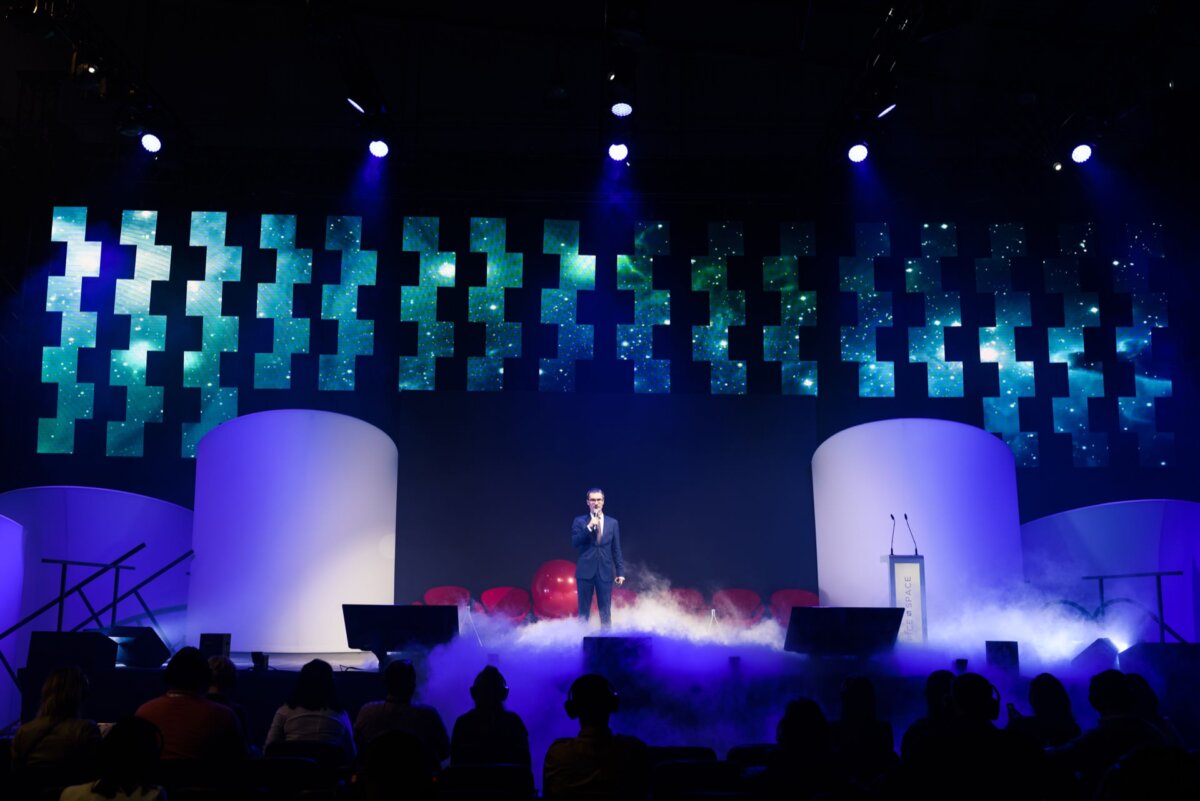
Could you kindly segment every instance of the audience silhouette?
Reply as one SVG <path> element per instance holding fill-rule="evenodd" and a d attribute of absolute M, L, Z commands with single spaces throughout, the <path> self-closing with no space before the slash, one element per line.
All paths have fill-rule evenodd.
<path fill-rule="evenodd" d="M 645 796 L 648 782 L 648 757 L 646 744 L 635 737 L 613 733 L 609 726 L 609 719 L 619 708 L 619 697 L 607 678 L 598 674 L 585 674 L 571 684 L 564 707 L 569 718 L 579 721 L 580 729 L 576 737 L 556 739 L 550 746 L 544 760 L 543 791 L 546 798 L 603 797 L 631 799 Z"/>
<path fill-rule="evenodd" d="M 211 676 L 207 661 L 196 647 L 184 647 L 171 658 L 164 672 L 164 679 L 167 689 L 166 694 L 140 705 L 135 715 L 152 723 L 161 731 L 163 739 L 162 759 L 167 760 L 182 759 L 219 761 L 242 758 L 246 752 L 244 734 L 234 713 L 227 707 L 204 698 L 210 684 Z"/>
<path fill-rule="evenodd" d="M 158 801 L 164 797 L 164 789 L 153 783 L 150 779 L 163 747 L 162 733 L 151 723 L 136 716 L 117 722 L 105 736 L 102 744 L 99 777 L 97 781 L 64 788 L 59 801 Z"/>
<path fill-rule="evenodd" d="M 331 666 L 323 660 L 315 659 L 303 665 L 291 697 L 276 711 L 266 738 L 264 749 L 270 755 L 277 744 L 311 743 L 335 746 L 341 750 L 344 761 L 348 763 L 354 759 L 356 752 L 349 719 L 344 707 L 338 699 Z M 296 753 L 295 750 L 275 749 L 274 753 Z"/>
<path fill-rule="evenodd" d="M 361 747 L 365 748 L 378 737 L 393 732 L 402 732 L 412 736 L 420 744 L 427 769 L 431 774 L 436 774 L 450 753 L 449 738 L 440 714 L 431 706 L 412 703 L 417 684 L 415 667 L 409 660 L 394 660 L 387 665 L 382 674 L 386 695 L 385 700 L 365 704 L 358 713 L 354 726 L 354 735 Z"/>
<path fill-rule="evenodd" d="M 451 764 L 517 764 L 529 769 L 531 764 L 527 730 L 520 716 L 503 707 L 510 691 L 505 678 L 495 666 L 487 666 L 477 675 L 469 691 L 476 706 L 455 720 L 451 742 Z"/>

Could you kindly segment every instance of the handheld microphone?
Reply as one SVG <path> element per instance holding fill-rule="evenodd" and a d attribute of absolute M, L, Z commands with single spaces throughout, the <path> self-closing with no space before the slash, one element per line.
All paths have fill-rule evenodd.
<path fill-rule="evenodd" d="M 904 513 L 904 518 L 914 545 L 914 555 L 919 555 L 919 550 L 912 531 L 911 525 L 908 520 L 907 513 Z"/>
<path fill-rule="evenodd" d="M 894 514 L 889 513 L 889 517 L 891 517 L 893 524 L 891 535 L 891 541 L 889 545 L 889 555 L 894 555 L 894 536 L 896 525 Z"/>

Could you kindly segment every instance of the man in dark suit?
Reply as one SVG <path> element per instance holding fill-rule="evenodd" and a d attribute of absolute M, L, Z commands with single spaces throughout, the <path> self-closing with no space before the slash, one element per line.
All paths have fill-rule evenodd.
<path fill-rule="evenodd" d="M 580 618 L 585 621 L 589 620 L 592 597 L 595 591 L 602 628 L 611 626 L 611 599 L 613 583 L 620 585 L 625 581 L 618 520 L 603 513 L 605 498 L 601 488 L 588 489 L 586 496 L 589 513 L 574 519 L 571 533 L 572 545 L 580 550 L 576 571 L 576 578 Z"/>

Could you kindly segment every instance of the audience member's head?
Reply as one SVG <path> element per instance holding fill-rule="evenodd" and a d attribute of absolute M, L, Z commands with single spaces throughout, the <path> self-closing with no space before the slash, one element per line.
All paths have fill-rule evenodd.
<path fill-rule="evenodd" d="M 495 666 L 486 666 L 476 677 L 470 691 L 471 696 L 477 708 L 488 709 L 500 708 L 508 697 L 509 691 L 505 678 Z"/>
<path fill-rule="evenodd" d="M 85 673 L 79 668 L 73 666 L 56 670 L 49 674 L 42 686 L 39 716 L 57 720 L 64 720 L 79 717 L 83 703 L 86 699 L 88 691 L 88 683 Z"/>
<path fill-rule="evenodd" d="M 995 687 L 984 676 L 969 671 L 955 678 L 952 687 L 952 698 L 958 719 L 969 722 L 982 722 L 995 721 L 999 715 L 999 697 Z"/>
<path fill-rule="evenodd" d="M 1070 700 L 1065 688 L 1059 679 L 1048 673 L 1040 673 L 1030 683 L 1028 696 L 1030 705 L 1034 716 L 1049 720 L 1060 720 L 1073 719 Z"/>
<path fill-rule="evenodd" d="M 1089 702 L 1102 717 L 1109 716 L 1130 714 L 1133 706 L 1133 695 L 1126 675 L 1119 670 L 1111 669 L 1095 675 L 1090 679 L 1088 695 Z"/>
<path fill-rule="evenodd" d="M 333 670 L 330 664 L 321 659 L 314 659 L 305 664 L 300 671 L 294 690 L 287 703 L 290 708 L 301 708 L 315 711 L 326 709 L 341 711 L 345 709 L 339 703 L 333 678 Z"/>
<path fill-rule="evenodd" d="M 785 708 L 784 716 L 777 725 L 776 736 L 778 745 L 788 750 L 805 751 L 823 747 L 828 741 L 828 722 L 820 707 L 814 700 L 802 697 L 790 701 Z"/>
<path fill-rule="evenodd" d="M 139 717 L 130 717 L 117 722 L 103 739 L 100 749 L 100 778 L 94 789 L 97 794 L 110 799 L 121 793 L 132 798 L 138 789 L 146 785 L 162 751 L 163 739 L 159 729 L 152 723 Z"/>
<path fill-rule="evenodd" d="M 217 655 L 208 658 L 208 664 L 211 675 L 210 691 L 225 694 L 232 693 L 236 685 L 237 672 L 234 664 L 228 657 Z"/>
<path fill-rule="evenodd" d="M 164 680 L 169 690 L 194 694 L 204 694 L 210 685 L 211 675 L 207 661 L 197 648 L 188 646 L 181 649 L 170 659 L 164 673 Z"/>
<path fill-rule="evenodd" d="M 924 692 L 928 718 L 935 719 L 946 717 L 952 713 L 951 697 L 955 674 L 949 670 L 942 669 L 931 672 L 926 681 Z"/>
<path fill-rule="evenodd" d="M 874 721 L 876 717 L 876 696 L 875 689 L 870 679 L 864 676 L 850 676 L 845 679 L 841 691 L 842 721 Z"/>
<path fill-rule="evenodd" d="M 581 725 L 607 727 L 609 718 L 619 707 L 619 697 L 609 681 L 604 676 L 597 674 L 585 674 L 574 681 L 571 686 L 564 707 L 568 716 L 572 719 L 578 719 Z"/>
<path fill-rule="evenodd" d="M 1159 699 L 1157 694 L 1145 677 L 1136 673 L 1125 674 L 1131 698 L 1131 709 L 1133 713 L 1147 720 L 1156 720 L 1159 716 Z"/>
<path fill-rule="evenodd" d="M 412 662 L 406 659 L 398 659 L 389 663 L 383 671 L 383 678 L 388 701 L 410 704 L 415 693 L 417 683 L 416 672 Z"/>

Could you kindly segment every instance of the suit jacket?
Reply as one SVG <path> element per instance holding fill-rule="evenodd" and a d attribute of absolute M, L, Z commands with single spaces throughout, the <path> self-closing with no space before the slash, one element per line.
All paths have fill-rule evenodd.
<path fill-rule="evenodd" d="M 589 514 L 576 517 L 573 522 L 571 533 L 572 545 L 579 549 L 580 553 L 577 563 L 576 578 L 595 579 L 612 582 L 615 577 L 624 575 L 618 519 L 605 515 L 601 543 L 597 545 L 596 534 L 587 528 L 590 518 Z"/>

